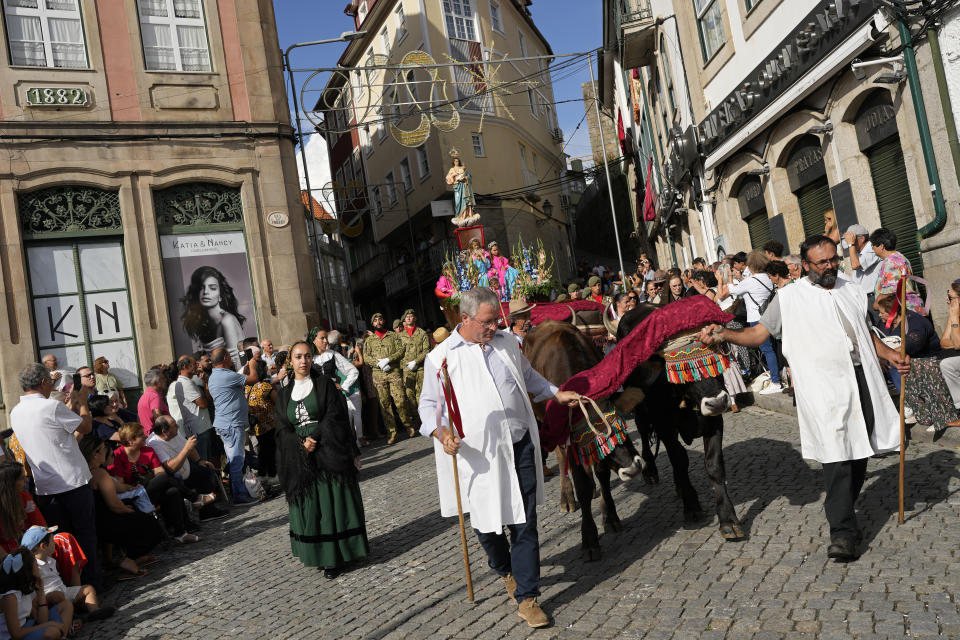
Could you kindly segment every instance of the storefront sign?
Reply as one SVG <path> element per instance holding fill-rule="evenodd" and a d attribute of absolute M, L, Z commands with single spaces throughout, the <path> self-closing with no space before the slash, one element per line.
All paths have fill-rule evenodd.
<path fill-rule="evenodd" d="M 743 83 L 709 114 L 698 127 L 702 154 L 709 154 L 726 138 L 738 130 L 821 60 L 848 36 L 872 17 L 877 9 L 877 0 L 822 0 L 804 19 L 791 34 L 776 47 L 773 54 L 758 65 L 746 78 Z"/>
<path fill-rule="evenodd" d="M 284 228 L 289 222 L 289 216 L 285 212 L 279 211 L 275 211 L 267 214 L 267 221 L 270 226 L 277 228 Z"/>
<path fill-rule="evenodd" d="M 163 268 L 170 322 L 174 340 L 175 354 L 192 353 L 201 349 L 208 351 L 220 346 L 235 350 L 236 343 L 246 337 L 258 335 L 257 324 L 243 231 L 199 234 L 165 235 L 160 237 Z"/>
<path fill-rule="evenodd" d="M 894 135 L 898 135 L 898 128 L 896 120 L 896 112 L 893 106 L 889 104 L 877 104 L 862 111 L 858 116 L 855 123 L 855 129 L 857 134 L 860 150 L 864 151 Z"/>
<path fill-rule="evenodd" d="M 76 87 L 32 87 L 26 91 L 26 105 L 31 107 L 40 106 L 63 107 L 86 107 L 89 103 L 89 94 L 84 88 Z"/>
<path fill-rule="evenodd" d="M 759 179 L 750 179 L 741 186 L 738 197 L 741 211 L 741 217 L 745 220 L 762 211 L 766 211 L 763 189 Z"/>
<path fill-rule="evenodd" d="M 826 174 L 822 151 L 819 146 L 804 146 L 794 151 L 787 164 L 787 173 L 791 191 L 795 191 L 821 177 Z"/>

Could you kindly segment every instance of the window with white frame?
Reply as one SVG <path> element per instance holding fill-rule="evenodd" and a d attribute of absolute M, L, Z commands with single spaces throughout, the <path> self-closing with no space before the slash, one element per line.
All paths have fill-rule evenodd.
<path fill-rule="evenodd" d="M 382 142 L 386 137 L 387 132 L 386 128 L 386 124 L 384 120 L 384 109 L 379 107 L 376 110 L 375 120 L 372 126 L 375 128 L 378 142 Z"/>
<path fill-rule="evenodd" d="M 538 158 L 537 154 L 533 152 L 532 157 L 532 162 L 533 174 L 535 181 L 539 181 Z"/>
<path fill-rule="evenodd" d="M 722 5 L 721 0 L 693 0 L 696 16 L 703 58 L 705 62 L 711 59 L 724 43 L 726 38 L 722 18 Z"/>
<path fill-rule="evenodd" d="M 430 173 L 430 166 L 426 143 L 425 143 L 416 148 L 419 177 L 422 179 Z"/>
<path fill-rule="evenodd" d="M 362 24 L 365 19 L 368 12 L 368 9 L 366 4 L 366 0 L 361 0 L 359 6 L 358 5 L 357 18 L 358 26 Z"/>
<path fill-rule="evenodd" d="M 389 57 L 391 49 L 391 44 L 389 32 L 389 28 L 386 26 L 384 26 L 380 33 L 381 44 L 382 44 L 384 50 L 384 54 Z"/>
<path fill-rule="evenodd" d="M 398 5 L 394 12 L 396 23 L 396 33 L 395 42 L 401 42 L 406 37 L 408 32 L 406 22 L 405 14 L 401 1 Z"/>
<path fill-rule="evenodd" d="M 485 153 L 482 134 L 480 133 L 472 133 L 471 137 L 473 149 L 475 157 L 485 157 Z"/>
<path fill-rule="evenodd" d="M 474 41 L 476 40 L 476 33 L 474 17 L 471 4 L 471 0 L 443 0 L 443 5 L 447 29 L 448 33 L 448 37 Z"/>
<path fill-rule="evenodd" d="M 360 147 L 355 147 L 352 153 L 353 158 L 354 180 L 358 181 L 362 181 L 362 175 L 361 152 Z"/>
<path fill-rule="evenodd" d="M 212 71 L 206 29 L 201 0 L 137 0 L 145 64 L 147 71 L 174 71 L 207 72 Z"/>
<path fill-rule="evenodd" d="M 381 189 L 378 185 L 371 187 L 371 201 L 373 202 L 374 210 L 374 215 L 376 219 L 382 218 L 383 212 L 383 204 L 381 198 Z"/>
<path fill-rule="evenodd" d="M 361 145 L 367 155 L 371 154 L 373 150 L 373 145 L 371 144 L 370 125 L 365 125 L 358 128 Z"/>
<path fill-rule="evenodd" d="M 385 175 L 384 182 L 385 182 L 384 187 L 389 204 L 394 204 L 398 203 L 398 195 L 395 182 L 394 172 L 390 171 Z"/>
<path fill-rule="evenodd" d="M 527 55 L 526 39 L 522 31 L 518 31 L 519 48 L 520 56 L 525 58 Z"/>
<path fill-rule="evenodd" d="M 500 7 L 498 3 L 491 0 L 490 7 L 491 27 L 498 32 L 503 33 L 503 27 Z"/>
<path fill-rule="evenodd" d="M 11 64 L 15 66 L 62 68 L 89 68 L 88 64 L 81 16 L 77 0 L 3 0 L 3 5 Z"/>
<path fill-rule="evenodd" d="M 531 115 L 536 118 L 538 114 L 537 113 L 537 107 L 534 90 L 532 88 L 528 88 L 527 91 Z"/>
<path fill-rule="evenodd" d="M 405 192 L 409 193 L 413 188 L 413 183 L 409 160 L 406 156 L 400 160 L 399 166 L 400 170 L 401 181 Z"/>
<path fill-rule="evenodd" d="M 519 149 L 520 153 L 523 182 L 525 186 L 531 184 L 526 154 L 526 149 L 523 144 L 519 144 Z"/>
<path fill-rule="evenodd" d="M 418 101 L 417 83 L 414 72 L 413 70 L 407 72 L 405 78 L 406 86 L 409 92 L 409 93 L 404 97 L 414 103 Z M 418 108 L 416 104 L 410 104 L 408 111 L 413 111 Z"/>

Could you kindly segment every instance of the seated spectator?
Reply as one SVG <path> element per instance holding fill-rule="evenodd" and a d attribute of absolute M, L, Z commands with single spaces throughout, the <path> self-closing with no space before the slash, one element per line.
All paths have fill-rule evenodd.
<path fill-rule="evenodd" d="M 14 460 L 0 460 L 0 557 L 10 553 L 20 546 L 20 537 L 31 525 L 46 525 L 46 521 L 26 488 L 26 474 L 23 466 Z"/>
<path fill-rule="evenodd" d="M 127 556 L 118 564 L 122 573 L 119 579 L 124 580 L 143 576 L 147 573 L 141 567 L 157 560 L 148 553 L 161 541 L 162 532 L 156 518 L 124 503 L 118 495 L 118 482 L 105 469 L 112 461 L 112 450 L 94 434 L 89 434 L 81 440 L 80 447 L 92 476 L 90 483 L 95 498 L 97 527 L 100 534 L 100 542 L 122 548 Z M 128 485 L 119 485 L 123 489 L 130 489 Z"/>
<path fill-rule="evenodd" d="M 104 395 L 93 395 L 88 400 L 88 406 L 93 419 L 93 432 L 97 434 L 100 439 L 118 441 L 117 430 L 124 424 L 116 413 L 116 410 L 110 398 Z"/>
<path fill-rule="evenodd" d="M 54 555 L 57 549 L 54 539 L 55 527 L 32 526 L 25 532 L 20 545 L 32 553 L 37 563 L 47 603 L 57 605 L 65 601 L 72 603 L 74 610 L 86 612 L 86 621 L 102 620 L 111 617 L 115 612 L 114 607 L 100 607 L 96 590 L 93 586 L 81 584 L 79 571 L 75 571 L 71 577 L 71 586 L 67 586 L 58 572 Z"/>
<path fill-rule="evenodd" d="M 72 375 L 75 370 L 71 367 L 61 367 L 55 355 L 49 353 L 42 356 L 42 362 L 49 371 L 56 391 L 63 391 L 66 385 L 72 381 Z"/>
<path fill-rule="evenodd" d="M 63 602 L 53 607 L 48 607 L 37 577 L 38 567 L 32 554 L 26 549 L 20 547 L 2 560 L 0 572 L 0 639 L 15 638 L 19 640 L 58 640 L 67 636 L 75 631 L 73 624 L 73 609 L 71 603 Z"/>
<path fill-rule="evenodd" d="M 201 508 L 199 514 L 202 521 L 226 516 L 228 511 L 217 508 L 213 503 L 219 479 L 212 463 L 201 459 L 196 450 L 198 441 L 197 435 L 186 438 L 180 433 L 179 428 L 170 416 L 160 416 L 155 420 L 154 431 L 147 439 L 146 443 L 154 452 L 163 464 L 167 473 L 173 473 L 183 481 L 186 486 L 198 492 L 206 503 Z"/>
<path fill-rule="evenodd" d="M 94 361 L 95 383 L 95 387 L 98 393 L 103 395 L 110 396 L 114 391 L 118 395 L 121 407 L 126 408 L 126 401 L 122 385 L 114 375 L 109 372 L 109 362 L 105 357 L 101 356 Z"/>
<path fill-rule="evenodd" d="M 947 325 L 941 337 L 940 342 L 942 348 L 949 351 L 949 355 L 940 360 L 940 370 L 949 390 L 953 402 L 956 409 L 960 410 L 960 279 L 956 279 L 950 286 L 948 290 L 948 316 Z M 947 427 L 960 427 L 960 419 L 947 423 Z"/>
<path fill-rule="evenodd" d="M 167 381 L 162 368 L 155 367 L 149 370 L 144 376 L 144 391 L 138 403 L 137 410 L 139 421 L 148 436 L 152 430 L 154 418 L 158 415 L 170 415 L 169 409 L 164 399 L 167 389 Z"/>
<path fill-rule="evenodd" d="M 880 265 L 876 283 L 874 306 L 876 309 L 877 300 L 883 295 L 896 293 L 898 282 L 902 276 L 912 275 L 912 268 L 906 257 L 895 250 L 897 245 L 897 237 L 894 232 L 881 227 L 873 232 L 869 238 L 877 257 L 883 261 Z M 917 292 L 916 283 L 908 280 L 907 289 L 907 309 L 923 315 L 927 314 L 923 301 Z"/>
<path fill-rule="evenodd" d="M 948 388 L 940 371 L 940 362 L 937 356 L 941 349 L 940 341 L 930 320 L 908 309 L 906 313 L 907 327 L 905 346 L 906 354 L 911 357 L 911 368 L 904 387 L 904 405 L 910 408 L 913 418 L 922 424 L 933 426 L 935 431 L 943 430 L 949 423 L 957 418 L 957 412 L 953 405 Z M 882 295 L 875 303 L 880 321 L 877 326 L 879 332 L 885 336 L 899 338 L 901 334 L 899 312 L 891 318 L 891 312 L 895 299 L 895 295 Z M 903 382 L 899 373 L 888 366 L 888 373 L 899 393 Z"/>
<path fill-rule="evenodd" d="M 145 446 L 146 437 L 142 426 L 136 423 L 127 423 L 118 431 L 121 445 L 114 452 L 114 462 L 107 469 L 110 474 L 119 478 L 129 485 L 140 484 L 144 485 L 152 502 L 157 506 L 171 535 L 178 544 L 198 543 L 202 539 L 186 530 L 190 525 L 183 498 L 188 498 L 198 509 L 212 501 L 208 496 L 201 498 L 193 491 L 186 488 L 182 483 L 174 481 L 154 452 L 152 448 Z"/>
<path fill-rule="evenodd" d="M 92 428 L 92 419 L 87 404 L 88 390 L 84 387 L 70 391 L 70 409 L 63 403 L 49 398 L 53 385 L 47 368 L 37 362 L 25 366 L 18 377 L 24 394 L 10 413 L 10 422 L 32 470 L 37 496 L 37 503 L 49 522 L 74 535 L 87 555 L 88 561 L 83 571 L 83 582 L 96 586 L 100 584 L 99 565 L 96 550 L 95 510 L 92 491 L 88 485 L 90 473 L 77 444 L 76 436 L 88 434 Z"/>

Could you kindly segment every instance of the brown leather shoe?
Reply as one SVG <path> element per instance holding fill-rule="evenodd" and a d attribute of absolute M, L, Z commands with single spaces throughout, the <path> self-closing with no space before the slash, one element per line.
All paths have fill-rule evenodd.
<path fill-rule="evenodd" d="M 412 438 L 416 436 L 417 435 L 417 431 L 413 427 L 409 427 L 407 431 L 409 437 Z"/>
<path fill-rule="evenodd" d="M 512 574 L 508 574 L 502 578 L 508 597 L 516 604 L 515 592 L 517 587 L 516 582 Z"/>
<path fill-rule="evenodd" d="M 391 434 L 390 435 L 386 443 L 387 445 L 391 445 L 395 444 L 398 440 L 398 436 L 396 432 L 395 432 Z"/>
<path fill-rule="evenodd" d="M 541 608 L 537 602 L 536 598 L 527 598 L 520 603 L 518 609 L 518 616 L 527 622 L 528 626 L 535 628 L 540 628 L 550 625 L 550 620 L 546 613 Z"/>
<path fill-rule="evenodd" d="M 960 427 L 960 419 L 955 420 L 953 421 L 945 423 L 945 427 Z"/>

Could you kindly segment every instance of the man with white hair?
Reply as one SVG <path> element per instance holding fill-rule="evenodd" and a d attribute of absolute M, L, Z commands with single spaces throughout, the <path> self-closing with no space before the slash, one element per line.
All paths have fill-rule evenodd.
<path fill-rule="evenodd" d="M 869 239 L 869 231 L 863 226 L 859 224 L 854 224 L 849 226 L 842 239 L 846 242 L 850 268 L 853 272 L 851 279 L 858 284 L 868 297 L 868 308 L 872 310 L 876 284 L 880 271 L 879 267 L 882 261 L 876 254 Z"/>
<path fill-rule="evenodd" d="M 463 506 L 488 557 L 489 566 L 502 577 L 509 597 L 518 603 L 518 615 L 532 627 L 545 627 L 550 621 L 537 602 L 539 594 L 540 568 L 536 507 L 544 501 L 542 462 L 538 454 L 539 436 L 528 392 L 538 401 L 553 398 L 564 405 L 575 405 L 579 394 L 559 390 L 534 370 L 521 352 L 515 336 L 497 329 L 500 303 L 496 294 L 486 287 L 475 287 L 460 296 L 461 321 L 450 337 L 435 348 L 425 359 L 424 385 L 420 399 L 421 434 L 434 439 L 442 517 L 458 515 L 453 487 L 452 462 L 443 454 L 458 455 L 459 485 L 463 494 Z M 462 440 L 453 430 L 446 411 L 447 403 L 437 377 L 441 370 L 449 379 L 462 421 Z M 510 529 L 510 545 L 503 533 L 504 524 Z"/>
<path fill-rule="evenodd" d="M 67 383 L 72 381 L 71 375 L 75 370 L 70 367 L 60 367 L 56 356 L 50 352 L 42 356 L 42 362 L 46 368 L 50 371 L 51 379 L 54 385 L 55 391 L 62 391 Z"/>

